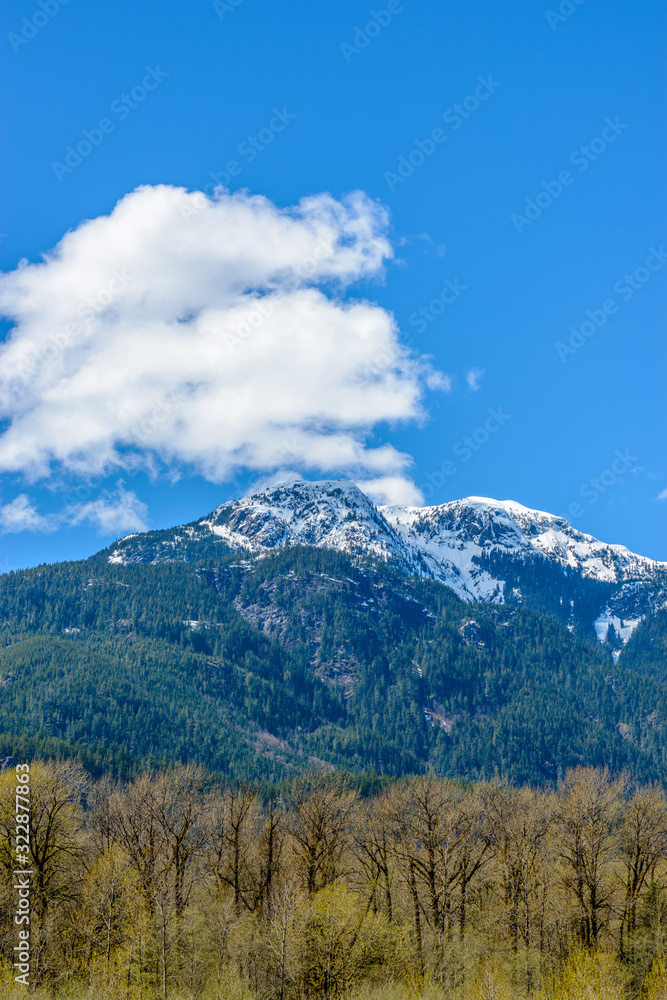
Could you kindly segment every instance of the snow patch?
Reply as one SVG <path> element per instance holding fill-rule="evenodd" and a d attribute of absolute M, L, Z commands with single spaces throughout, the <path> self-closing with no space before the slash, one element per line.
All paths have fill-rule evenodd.
<path fill-rule="evenodd" d="M 632 635 L 643 619 L 644 616 L 633 619 L 623 619 L 611 612 L 606 608 L 595 621 L 594 624 L 597 638 L 602 643 L 606 643 L 609 629 L 612 625 L 622 641 L 623 645 L 627 644 Z"/>

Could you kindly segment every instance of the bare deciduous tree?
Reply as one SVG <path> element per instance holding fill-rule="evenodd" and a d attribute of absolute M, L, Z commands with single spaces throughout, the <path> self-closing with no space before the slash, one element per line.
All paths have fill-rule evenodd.
<path fill-rule="evenodd" d="M 551 798 L 543 794 L 539 796 L 529 789 L 518 789 L 506 786 L 490 785 L 482 790 L 487 820 L 487 834 L 503 882 L 503 899 L 507 915 L 507 928 L 511 951 L 516 952 L 520 936 L 526 948 L 530 947 L 532 917 L 531 900 L 540 857 L 540 848 L 552 821 Z"/>
<path fill-rule="evenodd" d="M 293 858 L 297 875 L 310 895 L 334 882 L 345 870 L 344 861 L 349 848 L 348 831 L 351 815 L 357 800 L 356 793 L 342 790 L 339 782 L 307 779 L 297 782 L 292 794 L 290 832 L 292 839 Z"/>
<path fill-rule="evenodd" d="M 623 860 L 625 875 L 625 894 L 619 932 L 619 950 L 622 958 L 627 948 L 631 962 L 634 962 L 634 939 L 636 928 L 638 902 L 648 879 L 653 880 L 658 864 L 667 854 L 667 803 L 662 789 L 655 785 L 636 790 L 625 808 L 621 829 Z"/>
<path fill-rule="evenodd" d="M 613 869 L 615 858 L 614 828 L 620 816 L 625 782 L 621 779 L 612 779 L 607 770 L 602 771 L 591 768 L 580 768 L 568 771 L 559 789 L 559 802 L 557 817 L 559 831 L 558 854 L 561 864 L 561 881 L 566 890 L 574 896 L 578 904 L 577 933 L 583 944 L 590 946 L 598 944 L 601 930 L 611 911 L 614 886 Z"/>

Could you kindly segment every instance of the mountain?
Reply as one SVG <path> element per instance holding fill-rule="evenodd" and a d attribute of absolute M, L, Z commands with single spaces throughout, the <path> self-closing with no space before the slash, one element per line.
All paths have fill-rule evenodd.
<path fill-rule="evenodd" d="M 563 520 L 510 503 L 473 498 L 430 508 L 376 507 L 352 484 L 331 482 L 283 485 L 222 505 L 203 519 L 177 528 L 129 536 L 88 559 L 0 575 L 0 757 L 74 756 L 93 772 L 126 776 L 142 768 L 189 760 L 239 780 L 280 780 L 306 768 L 344 768 L 395 776 L 429 771 L 458 778 L 506 778 L 517 782 L 554 783 L 567 768 L 579 764 L 607 765 L 648 781 L 667 777 L 667 612 L 664 608 L 664 566 L 578 533 Z"/>
<path fill-rule="evenodd" d="M 258 552 L 296 545 L 308 545 L 386 561 L 403 574 L 437 580 L 451 588 L 463 601 L 520 604 L 551 612 L 574 628 L 578 626 L 614 648 L 615 654 L 626 643 L 641 620 L 667 604 L 667 565 L 633 553 L 623 546 L 604 543 L 573 528 L 564 518 L 527 508 L 516 502 L 473 497 L 429 507 L 376 506 L 351 482 L 324 481 L 284 484 L 226 503 L 198 522 L 164 533 L 130 536 L 117 544 L 105 555 L 112 564 L 149 563 L 196 558 L 220 540 L 230 549 Z"/>

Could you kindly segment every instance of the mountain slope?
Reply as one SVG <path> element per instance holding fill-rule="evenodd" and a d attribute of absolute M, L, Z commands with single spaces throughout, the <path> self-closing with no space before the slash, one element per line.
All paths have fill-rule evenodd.
<path fill-rule="evenodd" d="M 292 483 L 224 504 L 202 520 L 171 529 L 129 536 L 88 560 L 0 575 L 0 752 L 5 756 L 45 753 L 79 756 L 91 770 L 127 775 L 138 767 L 192 760 L 241 780 L 278 779 L 309 767 L 345 767 L 394 775 L 432 771 L 457 777 L 504 777 L 519 782 L 554 782 L 566 767 L 586 763 L 626 769 L 644 780 L 667 777 L 667 704 L 665 566 L 579 533 L 562 519 L 510 503 L 474 497 L 430 508 L 376 507 L 352 483 Z"/>
<path fill-rule="evenodd" d="M 515 502 L 473 497 L 430 507 L 385 506 L 377 508 L 353 483 L 324 481 L 282 485 L 226 503 L 198 522 L 162 534 L 162 539 L 152 539 L 156 533 L 124 539 L 104 555 L 113 563 L 154 562 L 202 558 L 205 553 L 243 549 L 256 552 L 302 544 L 388 561 L 402 574 L 438 580 L 453 589 L 462 600 L 526 605 L 550 613 L 586 634 L 594 634 L 617 653 L 641 620 L 667 604 L 667 564 L 636 555 L 623 546 L 603 543 L 573 528 L 564 518 L 529 509 Z"/>
<path fill-rule="evenodd" d="M 0 576 L 0 750 L 16 757 L 28 745 L 50 752 L 75 754 L 96 770 L 125 774 L 138 766 L 192 760 L 242 780 L 281 777 L 307 767 L 345 767 L 395 775 L 431 770 L 458 777 L 507 777 L 519 782 L 555 781 L 565 768 L 583 762 L 627 769 L 643 779 L 663 777 L 667 750 L 667 681 L 658 663 L 616 664 L 594 639 L 580 638 L 552 616 L 521 607 L 463 602 L 441 582 L 396 572 L 392 560 L 386 563 L 312 546 L 285 546 L 253 553 L 215 549 L 213 558 L 123 565 L 104 558 L 40 568 Z M 140 540 L 145 558 L 166 539 Z M 661 618 L 657 616 L 637 629 L 636 641 Z"/>
<path fill-rule="evenodd" d="M 530 557 L 540 556 L 579 573 L 582 577 L 609 583 L 650 578 L 657 564 L 648 558 L 635 555 L 623 546 L 605 544 L 574 529 L 565 519 L 539 511 L 531 510 L 513 501 L 498 501 L 486 498 L 473 497 L 432 507 L 384 507 L 380 509 L 389 523 L 399 532 L 407 545 L 420 551 L 428 558 L 436 573 L 449 565 L 455 568 L 462 579 L 461 588 L 467 590 L 470 597 L 483 600 L 497 595 L 486 593 L 486 584 L 476 581 L 473 565 L 473 559 L 494 552 Z"/>

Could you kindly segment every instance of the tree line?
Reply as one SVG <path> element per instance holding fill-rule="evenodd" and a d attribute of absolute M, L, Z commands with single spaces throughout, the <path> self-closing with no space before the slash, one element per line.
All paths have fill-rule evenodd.
<path fill-rule="evenodd" d="M 114 998 L 215 998 L 219 1000 L 305 1000 L 342 997 L 387 1000 L 446 997 L 473 1000 L 641 997 L 648 1000 L 667 997 L 664 930 L 667 918 L 667 803 L 663 789 L 593 768 L 570 769 L 554 791 L 491 782 L 463 783 L 426 776 L 389 781 L 355 781 L 350 775 L 311 773 L 277 787 L 220 783 L 194 764 L 141 774 L 129 783 L 91 779 L 72 761 L 33 762 L 30 768 L 31 981 L 39 996 Z M 26 988 L 14 984 L 15 912 L 15 772 L 7 767 L 0 776 L 0 941 L 4 997 L 23 996 Z"/>

